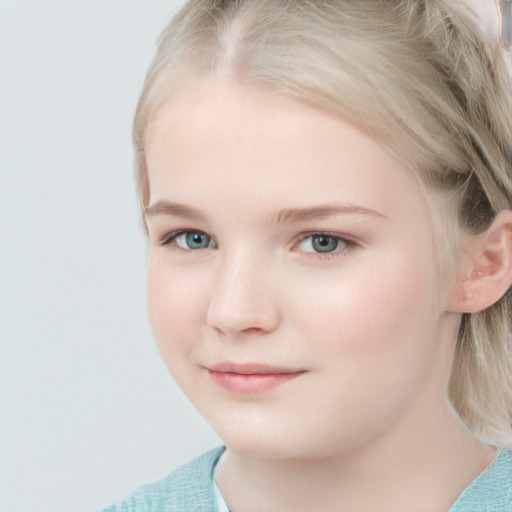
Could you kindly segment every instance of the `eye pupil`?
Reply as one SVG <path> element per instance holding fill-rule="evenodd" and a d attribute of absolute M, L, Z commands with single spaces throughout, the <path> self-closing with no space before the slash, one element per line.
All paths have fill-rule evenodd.
<path fill-rule="evenodd" d="M 210 238 L 206 235 L 198 233 L 188 233 L 186 236 L 186 243 L 189 248 L 194 249 L 207 248 L 210 244 Z"/>
<path fill-rule="evenodd" d="M 315 251 L 320 252 L 330 252 L 338 248 L 338 240 L 335 238 L 322 235 L 313 237 L 312 244 Z"/>

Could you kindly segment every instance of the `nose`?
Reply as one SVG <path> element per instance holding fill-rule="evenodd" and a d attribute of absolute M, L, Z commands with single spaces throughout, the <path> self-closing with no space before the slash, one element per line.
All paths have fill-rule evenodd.
<path fill-rule="evenodd" d="M 245 334 L 264 334 L 274 331 L 278 326 L 281 320 L 280 310 L 269 270 L 258 264 L 252 256 L 240 254 L 236 257 L 227 258 L 219 264 L 215 278 L 207 314 L 207 325 L 218 332 L 231 337 L 235 337 Z"/>

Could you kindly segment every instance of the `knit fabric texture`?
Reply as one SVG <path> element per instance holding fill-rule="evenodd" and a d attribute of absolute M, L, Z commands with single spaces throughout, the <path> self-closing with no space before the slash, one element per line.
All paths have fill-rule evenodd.
<path fill-rule="evenodd" d="M 215 495 L 213 481 L 213 471 L 218 460 L 226 448 L 220 447 L 208 452 L 180 467 L 163 479 L 153 484 L 144 485 L 133 493 L 127 500 L 116 503 L 101 512 L 218 512 L 217 500 Z M 453 505 L 447 512 L 512 512 L 512 450 L 503 450 L 493 463 L 485 470 L 466 488 Z"/>
<path fill-rule="evenodd" d="M 226 447 L 220 447 L 205 453 L 199 457 L 181 466 L 164 478 L 156 483 L 144 485 L 138 489 L 127 499 L 103 510 L 103 512 L 217 512 L 217 504 L 213 484 L 213 470 L 218 459 Z"/>

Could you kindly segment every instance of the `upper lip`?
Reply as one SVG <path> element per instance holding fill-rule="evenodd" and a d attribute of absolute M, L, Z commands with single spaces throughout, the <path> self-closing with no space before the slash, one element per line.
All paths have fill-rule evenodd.
<path fill-rule="evenodd" d="M 274 374 L 297 373 L 304 371 L 300 369 L 277 366 L 258 363 L 244 363 L 223 362 L 206 366 L 210 371 L 226 373 L 231 373 L 248 375 L 255 374 Z"/>

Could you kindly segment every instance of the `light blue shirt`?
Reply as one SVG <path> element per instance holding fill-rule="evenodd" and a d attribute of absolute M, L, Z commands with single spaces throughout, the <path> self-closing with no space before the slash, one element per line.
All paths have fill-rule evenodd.
<path fill-rule="evenodd" d="M 216 480 L 213 480 L 214 492 L 217 506 L 218 512 L 230 512 L 220 491 L 215 481 Z"/>
<path fill-rule="evenodd" d="M 220 447 L 207 453 L 180 467 L 159 482 L 141 487 L 126 500 L 113 505 L 102 512 L 229 512 L 225 502 L 214 481 L 213 475 L 216 464 L 226 447 Z M 461 494 L 448 512 L 512 512 L 512 449 L 502 450 L 496 458 Z"/>

